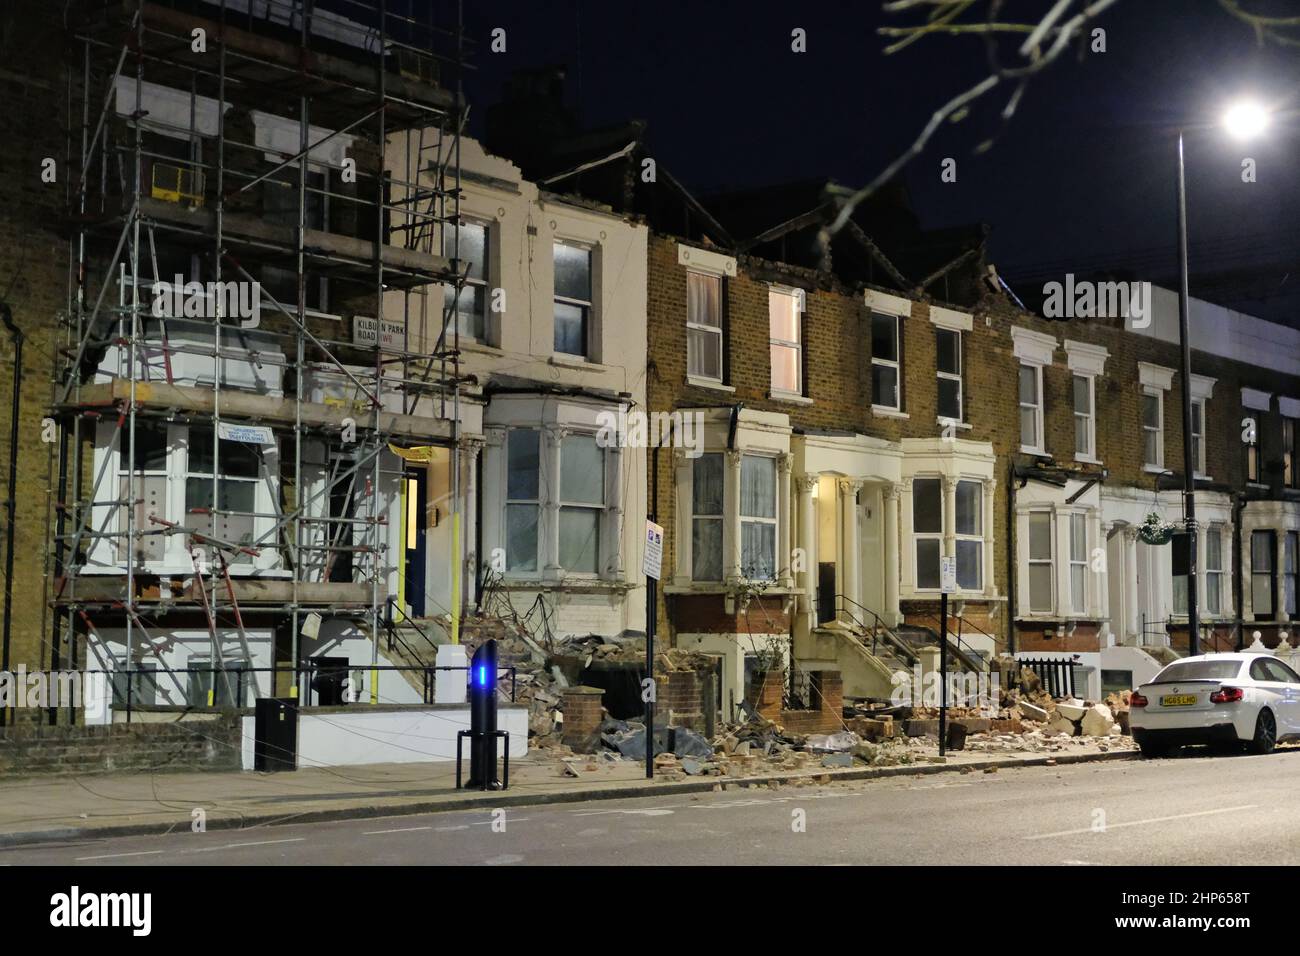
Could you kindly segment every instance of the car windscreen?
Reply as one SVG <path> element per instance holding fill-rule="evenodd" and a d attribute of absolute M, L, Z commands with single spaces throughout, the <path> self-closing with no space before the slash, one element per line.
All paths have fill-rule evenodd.
<path fill-rule="evenodd" d="M 1216 680 L 1231 679 L 1237 677 L 1243 662 L 1235 659 L 1221 660 L 1177 661 L 1160 672 L 1152 683 L 1162 683 L 1205 679 Z"/>

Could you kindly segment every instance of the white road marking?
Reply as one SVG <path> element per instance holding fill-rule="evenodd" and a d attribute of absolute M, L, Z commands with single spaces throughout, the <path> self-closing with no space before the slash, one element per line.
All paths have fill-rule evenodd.
<path fill-rule="evenodd" d="M 616 809 L 592 811 L 579 811 L 574 814 L 578 816 L 590 816 L 595 815 L 618 814 L 648 816 L 659 816 L 672 815 L 675 811 L 665 808 L 654 808 L 650 809 Z"/>
<path fill-rule="evenodd" d="M 1107 823 L 1103 829 L 1099 830 L 1092 826 L 1050 833 L 1026 836 L 1026 840 L 1037 840 L 1072 835 L 1091 833 L 1103 833 L 1114 829 L 1186 819 L 1258 808 L 1257 805 L 1243 805 L 1234 807 L 1222 808 L 1119 823 Z"/>
<path fill-rule="evenodd" d="M 402 833 L 424 831 L 434 829 L 430 826 L 421 826 L 419 827 L 413 827 L 392 829 L 377 831 L 369 831 L 363 832 L 363 835 L 377 835 L 397 833 Z"/>
<path fill-rule="evenodd" d="M 221 846 L 182 851 L 195 853 L 208 852 L 229 849 L 253 847 L 280 844 L 299 842 L 304 842 L 307 838 L 292 838 L 288 839 L 261 841 L 231 844 Z"/>
<path fill-rule="evenodd" d="M 162 854 L 165 851 L 159 850 L 154 851 L 145 851 L 127 852 L 74 858 L 75 862 L 120 858 Z"/>

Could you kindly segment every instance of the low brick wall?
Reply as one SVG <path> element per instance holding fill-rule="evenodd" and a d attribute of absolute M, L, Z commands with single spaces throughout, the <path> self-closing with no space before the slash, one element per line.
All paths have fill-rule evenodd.
<path fill-rule="evenodd" d="M 240 719 L 234 715 L 216 715 L 205 719 L 92 726 L 10 726 L 0 731 L 0 774 L 88 774 L 121 771 L 159 770 L 164 771 L 240 771 L 242 737 Z"/>

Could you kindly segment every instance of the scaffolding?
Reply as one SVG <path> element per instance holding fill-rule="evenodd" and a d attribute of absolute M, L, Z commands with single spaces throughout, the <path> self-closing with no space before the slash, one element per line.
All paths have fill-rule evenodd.
<path fill-rule="evenodd" d="M 68 95 L 71 163 L 76 174 L 69 212 L 69 282 L 64 341 L 54 371 L 52 414 L 60 424 L 52 567 L 52 668 L 79 666 L 104 625 L 124 629 L 127 666 L 159 647 L 156 631 L 196 620 L 209 631 L 214 662 L 225 669 L 220 628 L 234 629 L 247 652 L 246 618 L 272 622 L 271 656 L 296 671 L 306 615 L 341 616 L 368 627 L 374 668 L 388 614 L 388 520 L 379 465 L 390 446 L 442 446 L 451 458 L 453 528 L 458 526 L 461 373 L 456 309 L 465 283 L 459 254 L 460 144 L 466 113 L 461 89 L 467 54 L 460 0 L 345 0 L 85 0 L 74 3 Z M 436 284 L 449 289 L 438 327 L 416 336 L 409 322 L 411 291 Z M 160 462 L 176 442 L 185 444 L 183 517 L 177 521 L 174 469 Z M 166 564 L 182 545 L 193 569 Z M 339 326 L 344 312 L 353 314 L 352 338 Z M 396 311 L 403 313 L 400 336 L 389 332 Z M 465 565 L 457 539 L 453 567 Z"/>

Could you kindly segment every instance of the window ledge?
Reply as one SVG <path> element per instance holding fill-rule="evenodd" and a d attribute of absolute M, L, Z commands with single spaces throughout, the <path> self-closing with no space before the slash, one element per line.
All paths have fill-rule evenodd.
<path fill-rule="evenodd" d="M 958 430 L 969 431 L 973 427 L 971 423 L 957 420 L 940 416 L 937 419 L 937 424 L 946 428 L 950 426 Z"/>
<path fill-rule="evenodd" d="M 718 381 L 688 375 L 685 380 L 687 385 L 730 393 L 735 393 L 735 387 Z"/>
<path fill-rule="evenodd" d="M 1027 446 L 1023 444 L 1019 446 L 1020 453 L 1046 459 L 1052 459 L 1052 457 L 1045 449 Z"/>
<path fill-rule="evenodd" d="M 475 339 L 462 336 L 460 347 L 462 351 L 466 351 L 486 354 L 494 356 L 505 356 L 507 353 L 501 348 Z"/>
<path fill-rule="evenodd" d="M 1074 460 L 1079 463 L 1099 466 L 1104 465 L 1102 461 L 1094 457 L 1075 454 Z"/>
<path fill-rule="evenodd" d="M 1170 470 L 1163 466 L 1144 464 L 1143 467 L 1143 472 L 1150 474 L 1163 474 Z"/>
<path fill-rule="evenodd" d="M 552 365 L 592 371 L 606 371 L 606 366 L 591 361 L 585 358 L 564 353 L 553 353 L 548 361 Z"/>
<path fill-rule="evenodd" d="M 911 415 L 898 409 L 886 406 L 872 405 L 871 409 L 873 416 L 878 417 L 904 419 L 909 419 Z"/>
<path fill-rule="evenodd" d="M 797 405 L 811 405 L 815 403 L 812 398 L 795 393 L 776 390 L 770 390 L 768 396 L 770 399 Z"/>

